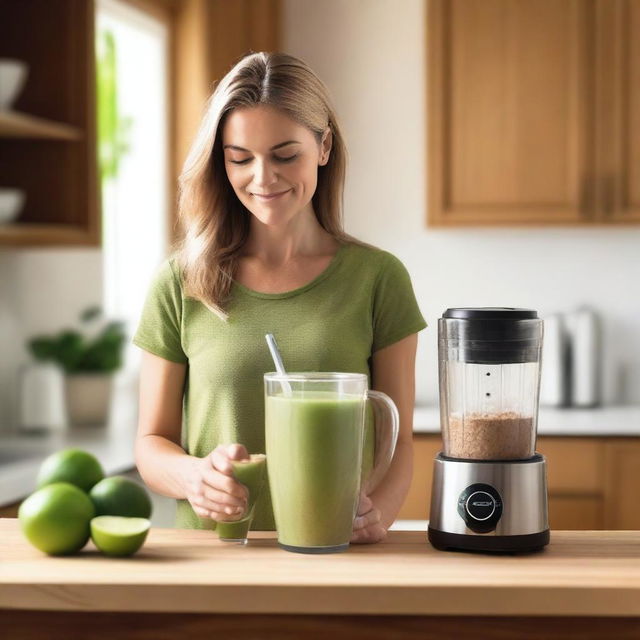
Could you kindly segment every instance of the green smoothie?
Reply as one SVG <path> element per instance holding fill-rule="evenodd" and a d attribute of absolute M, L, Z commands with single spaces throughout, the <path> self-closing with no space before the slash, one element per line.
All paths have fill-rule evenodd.
<path fill-rule="evenodd" d="M 363 415 L 365 400 L 363 396 L 352 394 L 338 394 L 332 391 L 293 391 L 291 396 L 267 395 L 265 410 L 266 448 L 269 460 L 268 474 L 279 543 L 294 547 L 331 547 L 348 544 L 359 497 L 363 442 Z"/>
<path fill-rule="evenodd" d="M 249 492 L 248 509 L 241 519 L 234 521 L 217 521 L 216 530 L 220 539 L 239 540 L 246 539 L 253 516 L 254 506 L 259 497 L 266 478 L 265 468 L 266 464 L 266 456 L 262 454 L 252 454 L 248 460 L 232 461 L 234 478 L 246 486 Z"/>

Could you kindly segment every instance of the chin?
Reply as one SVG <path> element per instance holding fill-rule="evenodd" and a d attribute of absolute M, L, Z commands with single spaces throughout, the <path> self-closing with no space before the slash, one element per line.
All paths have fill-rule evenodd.
<path fill-rule="evenodd" d="M 252 211 L 252 215 L 261 223 L 267 226 L 277 226 L 288 223 L 293 217 L 288 211 L 274 211 L 270 212 L 260 211 L 256 213 Z"/>

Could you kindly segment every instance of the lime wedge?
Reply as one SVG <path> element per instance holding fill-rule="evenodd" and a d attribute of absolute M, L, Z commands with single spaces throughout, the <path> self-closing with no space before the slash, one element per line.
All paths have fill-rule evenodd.
<path fill-rule="evenodd" d="M 113 516 L 97 516 L 90 521 L 91 537 L 97 548 L 107 555 L 116 556 L 125 556 L 134 554 L 143 544 L 147 536 L 150 526 L 150 520 L 145 518 Z"/>

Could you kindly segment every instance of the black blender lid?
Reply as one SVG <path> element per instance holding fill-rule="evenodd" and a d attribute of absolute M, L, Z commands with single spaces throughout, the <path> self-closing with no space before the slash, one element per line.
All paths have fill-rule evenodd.
<path fill-rule="evenodd" d="M 535 310 L 527 309 L 500 307 L 468 308 L 448 308 L 438 323 L 439 344 L 445 354 L 450 353 L 446 358 L 452 357 L 462 362 L 481 364 L 498 363 L 496 364 L 535 362 L 539 362 L 542 337 L 542 321 Z"/>
<path fill-rule="evenodd" d="M 500 307 L 483 307 L 479 308 L 464 307 L 460 308 L 450 308 L 445 311 L 442 317 L 456 319 L 488 319 L 515 320 L 538 319 L 537 311 L 531 309 Z"/>

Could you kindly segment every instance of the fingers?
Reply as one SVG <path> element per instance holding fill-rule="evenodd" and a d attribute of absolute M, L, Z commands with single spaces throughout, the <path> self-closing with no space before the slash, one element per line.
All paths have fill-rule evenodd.
<path fill-rule="evenodd" d="M 231 514 L 214 510 L 209 510 L 192 504 L 192 508 L 197 515 L 201 517 L 208 518 L 218 521 L 230 522 L 242 519 L 243 515 L 243 511 L 239 511 L 235 513 Z"/>
<path fill-rule="evenodd" d="M 195 495 L 190 498 L 190 503 L 194 511 L 199 515 L 203 517 L 209 517 L 214 519 L 227 521 L 240 519 L 246 511 L 247 505 L 234 505 L 224 502 L 224 494 L 207 492 L 207 495 Z"/>
<path fill-rule="evenodd" d="M 248 452 L 244 445 L 238 444 L 231 444 L 226 447 L 227 454 L 231 460 L 244 460 L 250 457 Z"/>
<path fill-rule="evenodd" d="M 360 516 L 356 517 L 354 521 L 353 527 L 354 531 L 366 528 L 376 524 L 380 523 L 381 519 L 381 513 L 379 509 L 374 508 Z"/>
<path fill-rule="evenodd" d="M 219 445 L 211 452 L 210 457 L 213 466 L 221 472 L 231 476 L 233 473 L 233 467 L 230 461 L 233 460 L 242 460 L 247 459 L 250 457 L 245 447 L 240 444 L 233 444 L 229 445 Z"/>
<path fill-rule="evenodd" d="M 244 446 L 240 445 L 220 445 L 210 454 L 201 460 L 196 467 L 188 488 L 189 489 L 187 497 L 195 513 L 200 516 L 221 520 L 233 520 L 241 518 L 247 510 L 249 494 L 247 488 L 233 477 L 233 468 L 229 460 L 229 455 L 239 459 L 249 457 Z"/>
<path fill-rule="evenodd" d="M 227 452 L 227 445 L 219 445 L 213 450 L 209 456 L 212 466 L 221 473 L 231 476 L 233 473 L 233 468 L 229 460 Z"/>
<path fill-rule="evenodd" d="M 245 509 L 232 507 L 222 507 L 214 503 L 213 508 L 208 508 L 202 504 L 206 504 L 209 505 L 211 503 L 205 502 L 198 502 L 191 500 L 191 506 L 196 514 L 202 517 L 206 517 L 221 521 L 233 521 L 241 519 L 244 515 L 246 511 Z"/>
<path fill-rule="evenodd" d="M 215 487 L 239 498 L 248 499 L 248 489 L 233 477 L 233 468 L 228 456 L 230 452 L 233 455 L 242 457 L 233 459 L 242 459 L 248 457 L 245 446 L 239 445 L 219 445 L 209 456 L 213 474 L 219 475 L 208 475 L 207 480 L 210 485 Z"/>
<path fill-rule="evenodd" d="M 192 492 L 188 497 L 190 503 L 195 512 L 202 516 L 225 519 L 230 519 L 237 515 L 241 516 L 247 508 L 247 501 L 241 501 L 234 498 L 228 494 L 217 490 L 208 486 L 204 485 Z"/>
<path fill-rule="evenodd" d="M 201 479 L 203 488 L 211 488 L 228 495 L 230 503 L 234 503 L 240 501 L 246 502 L 249 496 L 247 488 L 233 477 L 219 472 L 217 469 L 209 469 L 203 471 Z"/>
<path fill-rule="evenodd" d="M 386 538 L 387 534 L 387 530 L 380 524 L 376 524 L 367 528 L 354 531 L 350 542 L 356 544 L 370 544 L 380 542 Z"/>
<path fill-rule="evenodd" d="M 387 534 L 387 529 L 381 524 L 381 512 L 378 508 L 374 507 L 373 503 L 368 496 L 361 494 L 358 509 L 358 515 L 354 520 L 352 536 L 350 541 L 353 543 L 374 543 L 379 542 L 385 538 Z"/>
<path fill-rule="evenodd" d="M 370 498 L 363 494 L 360 497 L 359 505 L 358 506 L 357 515 L 360 516 L 365 514 L 371 510 L 373 504 Z"/>

